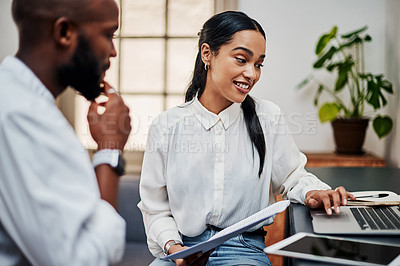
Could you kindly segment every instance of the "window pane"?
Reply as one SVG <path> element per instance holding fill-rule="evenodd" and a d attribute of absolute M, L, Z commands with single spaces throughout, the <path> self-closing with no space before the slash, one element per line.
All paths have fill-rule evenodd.
<path fill-rule="evenodd" d="M 174 96 L 176 95 L 167 96 L 167 109 L 174 108 L 172 107 L 178 106 L 184 103 L 185 102 L 183 93 L 181 96 Z"/>
<path fill-rule="evenodd" d="M 121 92 L 157 92 L 159 93 L 163 91 L 164 75 L 164 39 L 122 39 L 121 54 Z"/>
<path fill-rule="evenodd" d="M 149 128 L 154 117 L 161 113 L 163 110 L 163 96 L 141 96 L 137 95 L 131 96 L 125 95 L 124 98 L 125 103 L 129 106 L 130 110 L 130 114 L 132 121 L 132 131 L 125 148 L 131 150 L 144 150 L 145 148 Z"/>
<path fill-rule="evenodd" d="M 119 36 L 120 34 L 121 17 L 121 16 L 119 13 L 119 26 L 117 30 L 116 30 L 114 34 L 115 36 Z M 116 1 L 119 10 L 121 10 L 120 5 L 120 0 L 116 0 L 115 3 Z"/>
<path fill-rule="evenodd" d="M 122 3 L 122 10 L 121 8 L 122 16 L 122 36 L 161 36 L 165 35 L 165 0 L 123 0 Z"/>
<path fill-rule="evenodd" d="M 185 91 L 191 79 L 197 52 L 197 39 L 172 39 L 168 41 L 168 51 L 167 74 L 167 92 L 176 92 L 180 93 Z"/>
<path fill-rule="evenodd" d="M 212 16 L 213 12 L 213 8 L 214 0 L 169 0 L 168 5 L 169 16 L 168 17 L 168 35 L 174 36 L 178 35 L 189 36 L 197 36 L 197 34 L 200 30 L 202 26 L 207 19 Z"/>
<path fill-rule="evenodd" d="M 81 96 L 76 95 L 78 96 L 75 96 L 75 130 L 77 135 L 83 146 L 84 147 L 88 149 L 96 149 L 97 145 L 91 136 L 88 125 L 87 120 L 87 114 L 90 103 L 90 102 L 85 99 Z"/>
<path fill-rule="evenodd" d="M 116 49 L 117 53 L 117 57 L 114 57 L 110 58 L 110 63 L 111 63 L 110 67 L 107 71 L 104 80 L 106 81 L 112 86 L 119 89 L 118 86 L 118 60 L 119 54 L 118 45 L 119 41 L 118 39 L 114 39 L 113 41 L 115 49 Z"/>

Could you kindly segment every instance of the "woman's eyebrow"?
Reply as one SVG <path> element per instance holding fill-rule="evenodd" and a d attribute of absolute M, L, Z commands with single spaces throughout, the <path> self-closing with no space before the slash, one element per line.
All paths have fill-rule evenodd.
<path fill-rule="evenodd" d="M 254 57 L 254 53 L 250 50 L 244 47 L 238 46 L 240 47 L 237 47 L 231 50 L 234 51 L 238 50 L 242 50 L 244 51 L 252 57 L 253 55 Z M 266 57 L 264 53 L 263 55 L 260 56 L 260 58 L 264 58 Z"/>

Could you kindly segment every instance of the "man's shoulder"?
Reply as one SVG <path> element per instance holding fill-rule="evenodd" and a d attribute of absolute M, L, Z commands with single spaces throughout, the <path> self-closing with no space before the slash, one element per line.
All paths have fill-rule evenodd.
<path fill-rule="evenodd" d="M 24 109 L 28 107 L 27 105 L 31 105 L 35 100 L 30 93 L 22 83 L 10 73 L 7 71 L 3 71 L 0 68 L 0 80 L 2 88 L 0 90 L 0 113 L 7 112 L 13 110 L 19 110 Z"/>
<path fill-rule="evenodd" d="M 1 84 L 0 95 L 0 113 L 9 112 L 15 110 L 21 110 L 30 109 L 32 105 L 41 107 L 42 98 L 29 89 L 27 83 L 30 83 L 26 79 L 25 73 L 27 72 L 24 68 L 22 73 L 21 71 L 22 65 L 16 58 L 11 57 L 7 57 L 0 65 L 0 80 Z"/>

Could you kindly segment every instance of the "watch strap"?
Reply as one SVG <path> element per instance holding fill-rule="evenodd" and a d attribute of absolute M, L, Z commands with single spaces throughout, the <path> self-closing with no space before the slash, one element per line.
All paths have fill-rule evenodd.
<path fill-rule="evenodd" d="M 94 155 L 92 159 L 93 167 L 95 168 L 98 166 L 102 164 L 107 164 L 111 166 L 118 175 L 122 175 L 124 173 L 125 167 L 125 162 L 123 158 L 122 157 L 121 151 L 116 149 L 105 149 L 97 151 Z"/>
<path fill-rule="evenodd" d="M 182 245 L 183 247 L 183 243 L 180 241 L 175 240 L 171 240 L 169 241 L 165 244 L 164 249 L 163 251 L 165 256 L 168 256 L 169 254 L 169 250 L 171 247 L 172 246 L 178 244 Z"/>

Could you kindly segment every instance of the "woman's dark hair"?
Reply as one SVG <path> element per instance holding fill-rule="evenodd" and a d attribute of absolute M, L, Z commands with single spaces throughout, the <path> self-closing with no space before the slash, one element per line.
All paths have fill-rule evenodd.
<path fill-rule="evenodd" d="M 207 72 L 201 58 L 201 47 L 203 43 L 207 43 L 214 54 L 217 55 L 221 46 L 231 42 L 236 32 L 247 30 L 254 30 L 260 32 L 265 37 L 265 33 L 260 24 L 243 13 L 235 11 L 227 11 L 215 15 L 205 22 L 201 31 L 199 34 L 198 51 L 195 63 L 192 80 L 186 92 L 185 101 L 187 102 L 193 99 L 197 93 L 199 98 L 204 91 L 207 77 Z M 245 99 L 241 104 L 247 129 L 252 143 L 256 148 L 258 152 L 260 160 L 260 165 L 258 175 L 260 176 L 263 170 L 266 150 L 266 146 L 262 128 L 255 110 L 255 102 L 248 94 Z"/>

